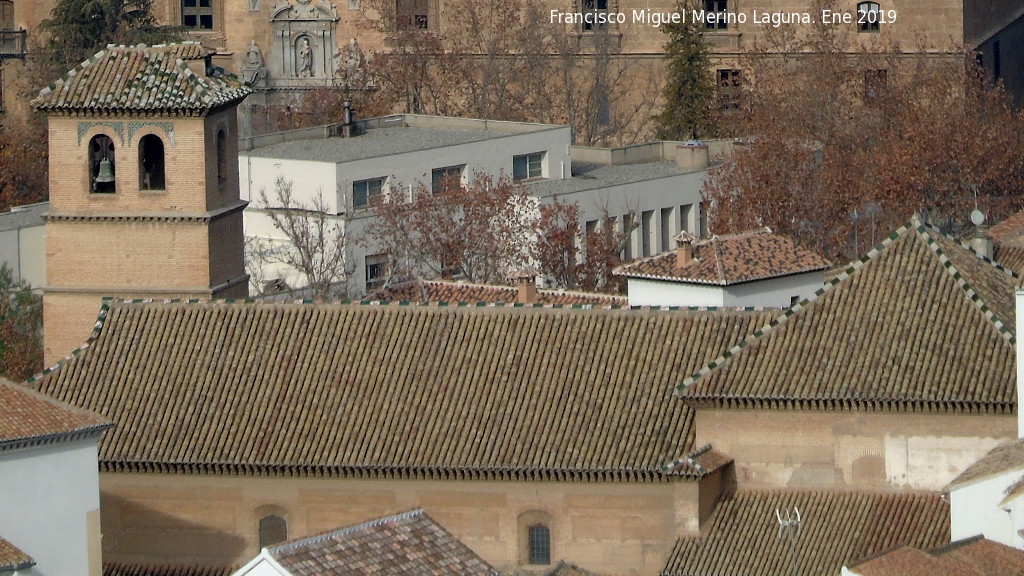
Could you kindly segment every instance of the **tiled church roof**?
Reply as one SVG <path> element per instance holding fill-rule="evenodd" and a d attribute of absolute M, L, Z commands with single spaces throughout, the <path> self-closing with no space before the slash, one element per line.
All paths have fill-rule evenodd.
<path fill-rule="evenodd" d="M 148 46 L 120 46 L 110 45 L 70 71 L 54 84 L 40 91 L 39 95 L 32 103 L 39 110 L 50 112 L 67 112 L 83 110 L 118 112 L 139 111 L 198 112 L 216 108 L 242 99 L 252 91 L 229 74 L 211 74 L 200 76 L 190 70 L 185 60 L 205 60 L 209 51 L 197 43 Z"/>
<path fill-rule="evenodd" d="M 517 299 L 517 288 L 508 286 L 486 285 L 439 281 L 409 281 L 393 285 L 368 296 L 365 300 L 374 301 L 399 301 L 437 303 L 441 302 L 454 303 L 515 303 Z M 624 296 L 567 291 L 549 290 L 537 290 L 538 304 L 567 305 L 624 306 L 628 305 L 628 299 Z"/>
<path fill-rule="evenodd" d="M 693 243 L 693 262 L 681 268 L 677 266 L 676 251 L 670 251 L 615 268 L 614 274 L 627 277 L 727 286 L 746 282 L 826 269 L 830 265 L 825 259 L 813 252 L 797 246 L 790 238 L 772 233 L 769 228 L 739 234 L 716 236 Z"/>
<path fill-rule="evenodd" d="M 496 570 L 421 510 L 401 514 L 267 548 L 267 553 L 293 576 L 318 576 L 327 574 L 409 576 L 497 576 Z"/>
<path fill-rule="evenodd" d="M 878 493 L 818 491 L 766 491 L 761 492 L 745 492 L 723 499 L 718 505 L 702 535 L 679 539 L 662 572 L 662 576 L 759 576 L 767 574 L 798 574 L 802 576 L 839 576 L 841 566 L 902 544 L 931 549 L 949 542 L 949 507 L 938 494 L 920 493 Z M 800 524 L 780 529 L 780 519 L 796 520 L 795 510 L 800 510 Z"/>
<path fill-rule="evenodd" d="M 853 408 L 942 411 L 959 410 L 1007 414 L 1015 410 L 1014 293 L 1015 278 L 1010 272 L 986 260 L 915 218 L 812 298 L 791 308 L 768 328 L 755 333 L 692 376 L 679 387 L 679 394 L 694 405 Z"/>
<path fill-rule="evenodd" d="M 997 446 L 972 464 L 945 487 L 944 491 L 948 492 L 955 489 L 1011 471 L 1024 469 L 1024 440 L 1016 439 Z"/>
<path fill-rule="evenodd" d="M 112 426 L 108 419 L 90 412 L 62 404 L 35 391 L 0 378 L 0 451 L 11 446 L 20 446 L 27 443 L 82 434 L 96 434 Z"/>
<path fill-rule="evenodd" d="M 0 573 L 11 571 L 23 570 L 34 565 L 35 561 L 29 556 L 9 542 L 0 537 Z"/>
<path fill-rule="evenodd" d="M 100 443 L 100 461 L 103 470 L 167 470 L 248 474 L 511 479 L 556 478 L 655 480 L 676 476 L 701 476 L 722 464 L 714 450 L 685 459 L 693 444 L 692 412 L 672 394 L 674 384 L 771 318 L 767 312 L 730 310 L 711 311 L 419 306 L 420 305 L 215 303 L 111 303 L 92 343 L 37 383 L 39 389 L 67 402 L 109 414 L 119 426 Z"/>

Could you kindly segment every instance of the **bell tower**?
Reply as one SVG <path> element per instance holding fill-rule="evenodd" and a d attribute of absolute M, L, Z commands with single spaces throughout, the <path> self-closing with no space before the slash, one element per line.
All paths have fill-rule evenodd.
<path fill-rule="evenodd" d="M 236 107 L 251 91 L 235 78 L 210 66 L 210 51 L 195 43 L 153 46 L 108 46 L 41 92 L 32 105 L 48 115 L 50 209 L 46 216 L 47 281 L 44 290 L 45 364 L 50 365 L 86 342 L 105 296 L 157 299 L 247 297 L 248 278 L 244 271 L 242 214 L 246 203 L 239 198 Z"/>

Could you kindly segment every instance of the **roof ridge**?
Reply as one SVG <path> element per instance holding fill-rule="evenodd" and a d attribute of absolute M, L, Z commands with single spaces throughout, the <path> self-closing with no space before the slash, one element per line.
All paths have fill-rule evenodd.
<path fill-rule="evenodd" d="M 1008 329 L 1002 319 L 997 318 L 980 294 L 964 279 L 962 274 L 948 256 L 935 241 L 930 234 L 937 234 L 951 241 L 956 242 L 976 256 L 980 256 L 973 250 L 966 247 L 957 240 L 919 218 L 915 214 L 914 218 L 918 224 L 914 231 L 924 240 L 926 245 L 936 256 L 942 265 L 976 308 L 989 320 L 999 332 L 1003 339 L 1012 345 L 1015 345 L 1015 334 Z M 1000 267 L 1003 272 L 1008 271 Z M 991 263 L 992 260 L 984 259 Z M 1011 277 L 1015 276 L 1011 272 Z"/>
<path fill-rule="evenodd" d="M 116 299 L 112 297 L 103 297 L 101 303 L 100 311 L 91 333 L 84 343 L 70 352 L 66 355 L 50 366 L 45 368 L 40 372 L 26 379 L 25 384 L 31 384 L 36 383 L 49 374 L 58 370 L 72 361 L 75 357 L 91 347 L 101 333 L 106 321 L 110 306 Z"/>
<path fill-rule="evenodd" d="M 390 522 L 399 521 L 418 516 L 429 517 L 424 514 L 423 507 L 383 518 L 378 518 L 355 525 L 295 540 L 274 546 L 269 546 L 265 548 L 270 554 L 296 549 L 307 545 L 319 543 L 336 537 L 363 530 Z"/>
<path fill-rule="evenodd" d="M 771 321 L 760 329 L 748 335 L 740 342 L 727 350 L 676 386 L 675 394 L 681 396 L 687 388 L 728 361 L 733 356 L 770 333 L 777 327 L 785 323 L 788 319 L 820 298 L 852 274 L 864 267 L 867 263 L 876 259 L 881 252 L 898 239 L 903 237 L 909 231 L 911 222 L 906 223 L 884 239 L 859 259 L 852 261 L 846 269 L 831 280 L 827 282 L 813 294 L 785 309 L 781 315 Z"/>

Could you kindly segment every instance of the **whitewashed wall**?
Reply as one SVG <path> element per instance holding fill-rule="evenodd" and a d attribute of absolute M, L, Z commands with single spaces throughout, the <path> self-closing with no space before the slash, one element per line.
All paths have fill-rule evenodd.
<path fill-rule="evenodd" d="M 1024 526 L 1024 502 L 1019 498 L 1004 505 L 999 505 L 1005 497 L 1006 489 L 1024 476 L 1024 465 L 1015 470 L 997 475 L 950 491 L 951 535 L 952 542 L 980 534 L 991 540 L 1020 549 L 1024 549 L 1024 540 L 1018 533 Z"/>

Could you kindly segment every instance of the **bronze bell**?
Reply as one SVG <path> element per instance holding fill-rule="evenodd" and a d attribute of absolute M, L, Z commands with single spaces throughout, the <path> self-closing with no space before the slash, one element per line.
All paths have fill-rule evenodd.
<path fill-rule="evenodd" d="M 107 158 L 103 158 L 99 164 L 99 172 L 95 179 L 95 183 L 107 183 L 114 182 L 114 176 L 111 162 Z"/>

